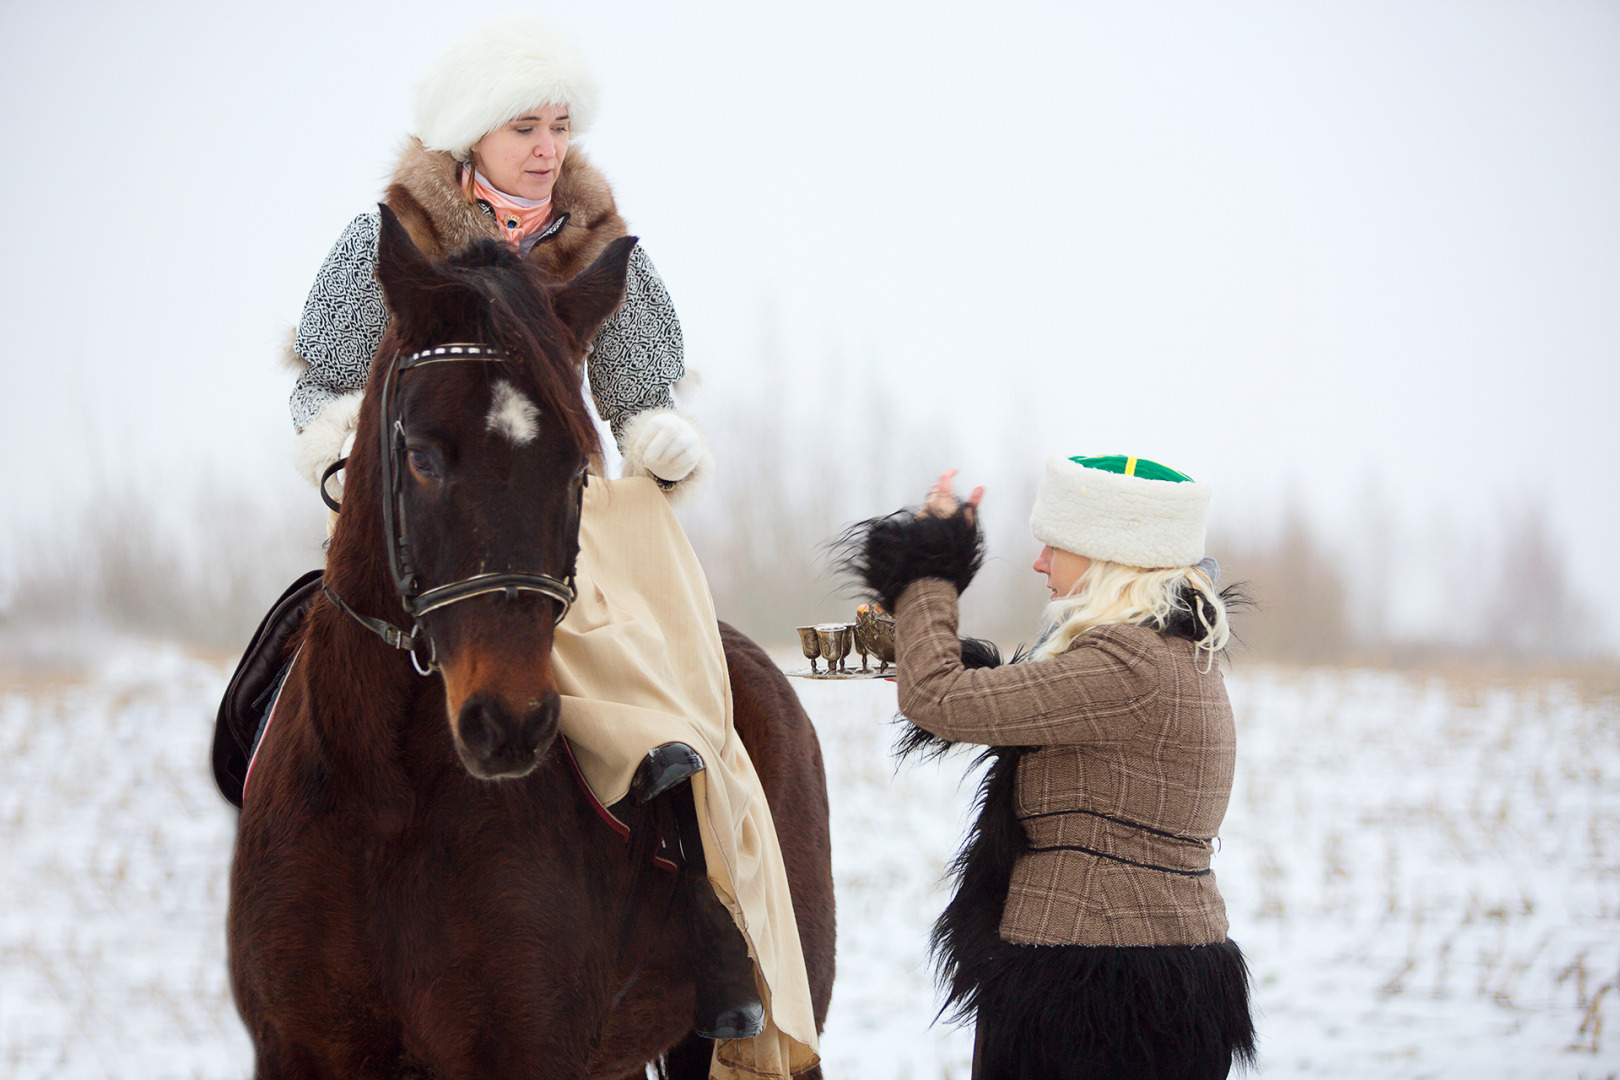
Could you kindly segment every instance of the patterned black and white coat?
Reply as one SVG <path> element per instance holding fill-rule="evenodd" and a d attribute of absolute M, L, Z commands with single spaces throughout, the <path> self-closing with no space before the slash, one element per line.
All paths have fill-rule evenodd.
<path fill-rule="evenodd" d="M 351 220 L 320 268 L 300 316 L 293 347 L 304 367 L 289 401 L 297 435 L 294 466 L 313 484 L 340 455 L 355 424 L 364 383 L 391 317 L 375 275 L 379 216 L 375 210 Z M 609 425 L 623 457 L 623 475 L 651 475 L 645 463 L 651 418 L 674 410 L 672 387 L 685 373 L 681 325 L 664 284 L 643 246 L 637 245 L 630 263 L 624 301 L 600 329 L 587 354 L 587 378 L 597 411 Z M 383 200 L 403 221 L 418 247 L 433 256 L 448 254 L 475 238 L 502 238 L 492 210 L 467 200 L 458 182 L 457 164 L 450 154 L 428 151 L 413 137 L 403 151 Z M 553 217 L 523 252 L 551 281 L 564 282 L 583 269 L 615 239 L 628 233 L 608 184 L 578 148 L 570 148 L 553 191 Z M 705 445 L 698 467 L 675 485 L 659 481 L 673 500 L 693 494 L 711 475 L 714 463 Z"/>

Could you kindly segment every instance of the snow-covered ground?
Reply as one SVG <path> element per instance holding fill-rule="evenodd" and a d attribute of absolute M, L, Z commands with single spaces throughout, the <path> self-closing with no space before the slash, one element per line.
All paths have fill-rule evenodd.
<path fill-rule="evenodd" d="M 1253 964 L 1265 1077 L 1610 1077 L 1620 1070 L 1620 702 L 1586 699 L 1569 683 L 1483 685 L 1382 673 L 1247 671 L 1230 679 L 1241 735 L 1239 776 L 1216 864 L 1234 932 Z M 206 761 L 213 709 L 228 672 L 169 647 L 122 645 L 103 667 L 79 679 L 0 683 L 0 1076 L 11 1077 L 243 1077 L 252 1055 L 231 1003 L 224 970 L 223 914 L 233 819 L 212 789 Z M 829 1078 L 967 1078 L 970 1034 L 931 1023 L 937 1004 L 925 958 L 926 929 L 945 900 L 940 874 L 959 841 L 975 787 L 964 756 L 896 769 L 889 755 L 892 685 L 795 681 L 821 733 L 831 779 L 840 930 L 839 978 L 823 1047 Z"/>

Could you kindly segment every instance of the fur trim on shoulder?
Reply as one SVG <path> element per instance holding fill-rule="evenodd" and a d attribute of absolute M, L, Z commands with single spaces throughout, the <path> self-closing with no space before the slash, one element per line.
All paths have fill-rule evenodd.
<path fill-rule="evenodd" d="M 982 534 L 964 506 L 948 518 L 927 514 L 919 516 L 910 509 L 860 523 L 848 529 L 837 545 L 844 551 L 841 560 L 844 571 L 851 573 L 891 612 L 896 610 L 898 598 L 909 584 L 925 578 L 941 578 L 951 583 L 959 593 L 964 592 L 982 564 L 984 555 Z"/>
<path fill-rule="evenodd" d="M 410 137 L 400 154 L 385 199 L 406 226 L 417 245 L 430 255 L 449 255 L 476 239 L 503 239 L 498 224 L 475 204 L 469 202 L 458 181 L 458 162 L 447 152 L 427 150 L 418 138 Z M 569 148 L 552 193 L 553 213 L 567 215 L 567 222 L 556 234 L 532 248 L 526 259 L 540 268 L 552 282 L 566 281 L 590 265 L 611 243 L 629 231 L 617 208 L 610 184 L 579 148 Z"/>
<path fill-rule="evenodd" d="M 468 201 L 458 182 L 458 164 L 449 153 L 428 150 L 418 138 L 412 136 L 407 140 L 392 174 L 387 200 L 391 208 L 410 224 L 413 209 L 397 196 L 396 191 L 408 195 L 425 216 L 437 242 L 437 251 L 424 248 L 429 254 L 444 255 L 454 252 L 473 240 L 482 238 L 502 239 L 498 223 Z M 413 229 L 412 240 L 422 247 L 422 238 Z"/>
<path fill-rule="evenodd" d="M 655 408 L 642 411 L 631 418 L 626 425 L 621 443 L 622 476 L 644 476 L 654 479 L 664 491 L 671 504 L 677 505 L 693 497 L 707 484 L 715 469 L 715 462 L 701 429 L 691 417 L 672 409 Z M 701 445 L 701 455 L 696 465 L 688 475 L 672 484 L 654 475 L 646 466 L 646 454 L 651 435 L 653 418 L 663 415 L 672 415 L 687 423 L 697 435 Z"/>
<path fill-rule="evenodd" d="M 341 456 L 344 443 L 356 428 L 363 392 L 355 391 L 329 401 L 296 436 L 293 451 L 294 467 L 313 486 L 319 486 L 321 476 L 327 467 Z"/>

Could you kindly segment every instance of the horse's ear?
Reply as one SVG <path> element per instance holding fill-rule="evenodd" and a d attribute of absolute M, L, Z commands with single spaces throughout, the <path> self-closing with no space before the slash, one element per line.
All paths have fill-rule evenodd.
<path fill-rule="evenodd" d="M 379 204 L 381 223 L 378 245 L 378 261 L 376 275 L 382 287 L 390 311 L 396 314 L 417 310 L 428 300 L 424 294 L 440 281 L 429 260 L 416 246 L 403 223 L 386 204 Z"/>
<path fill-rule="evenodd" d="M 601 324 L 622 302 L 625 290 L 628 263 L 638 237 L 622 237 L 613 241 L 592 264 L 565 284 L 551 287 L 551 298 L 555 312 L 577 341 L 583 344 L 591 341 Z"/>

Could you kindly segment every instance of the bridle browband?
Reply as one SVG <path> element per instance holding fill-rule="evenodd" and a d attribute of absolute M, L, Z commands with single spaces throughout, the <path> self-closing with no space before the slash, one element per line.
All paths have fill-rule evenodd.
<path fill-rule="evenodd" d="M 401 460 L 407 449 L 402 419 L 396 412 L 397 375 L 425 365 L 454 362 L 511 363 L 511 357 L 499 347 L 478 343 L 449 343 L 394 357 L 385 373 L 381 396 L 380 441 L 383 497 L 383 522 L 390 571 L 404 609 L 414 622 L 409 633 L 386 621 L 360 615 L 323 582 L 323 592 L 334 605 L 395 648 L 407 651 L 417 672 L 425 676 L 437 669 L 436 651 L 420 620 L 423 615 L 474 597 L 499 594 L 513 601 L 524 592 L 542 595 L 557 602 L 556 624 L 562 623 L 576 597 L 575 566 L 571 563 L 563 580 L 538 570 L 480 574 L 444 585 L 421 590 L 406 528 L 404 472 Z M 587 477 L 587 460 L 583 458 L 573 480 L 576 488 L 573 526 L 577 529 Z M 419 658 L 417 649 L 425 641 L 429 650 L 426 662 Z M 328 473 L 343 465 L 340 460 Z"/>

